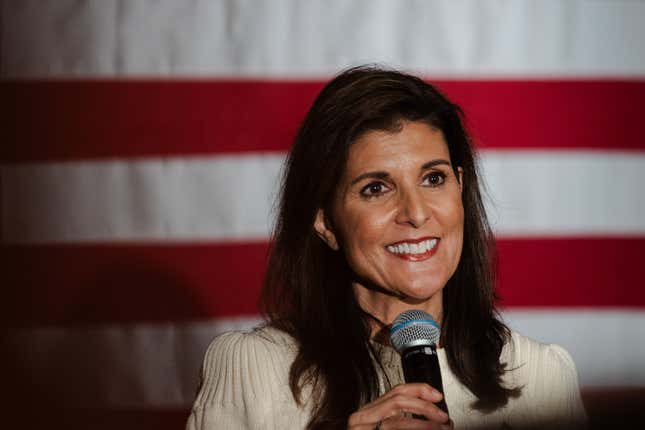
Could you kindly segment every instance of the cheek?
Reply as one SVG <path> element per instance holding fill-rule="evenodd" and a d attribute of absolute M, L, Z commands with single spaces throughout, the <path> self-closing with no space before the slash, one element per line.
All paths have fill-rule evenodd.
<path fill-rule="evenodd" d="M 341 222 L 338 225 L 341 235 L 341 245 L 356 252 L 357 250 L 370 249 L 365 245 L 369 245 L 382 242 L 384 232 L 388 224 L 388 216 L 375 208 L 372 210 L 362 210 L 346 211 L 342 217 L 337 220 Z"/>
<path fill-rule="evenodd" d="M 460 203 L 455 209 L 453 214 L 451 218 L 452 222 L 452 228 L 455 232 L 455 234 L 458 238 L 460 243 L 463 242 L 464 217 L 464 211 L 463 207 Z"/>
<path fill-rule="evenodd" d="M 438 220 L 442 226 L 445 235 L 446 243 L 452 262 L 458 262 L 462 253 L 463 243 L 464 215 L 464 210 L 460 200 L 457 200 L 443 206 Z"/>
<path fill-rule="evenodd" d="M 432 211 L 437 221 L 445 231 L 449 231 L 459 229 L 463 229 L 464 217 L 464 210 L 460 194 L 457 192 L 453 192 L 448 195 L 442 196 L 442 198 L 435 200 L 432 205 Z"/>
<path fill-rule="evenodd" d="M 348 223 L 344 226 L 343 238 L 341 244 L 347 260 L 351 263 L 356 264 L 365 264 L 366 261 L 370 261 L 374 259 L 376 254 L 374 251 L 376 247 L 381 241 L 378 224 L 369 219 L 363 219 L 356 222 Z"/>

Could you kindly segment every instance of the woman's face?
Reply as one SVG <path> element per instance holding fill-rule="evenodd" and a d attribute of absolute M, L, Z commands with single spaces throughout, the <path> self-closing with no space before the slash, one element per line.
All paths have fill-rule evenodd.
<path fill-rule="evenodd" d="M 341 249 L 358 279 L 354 286 L 358 294 L 367 293 L 371 299 L 395 301 L 418 307 L 438 295 L 456 269 L 462 252 L 464 213 L 461 197 L 461 179 L 455 175 L 447 147 L 442 132 L 422 122 L 405 122 L 399 132 L 371 131 L 362 136 L 350 147 L 346 170 L 340 182 L 332 215 L 319 211 L 315 226 L 319 234 L 332 248 Z"/>

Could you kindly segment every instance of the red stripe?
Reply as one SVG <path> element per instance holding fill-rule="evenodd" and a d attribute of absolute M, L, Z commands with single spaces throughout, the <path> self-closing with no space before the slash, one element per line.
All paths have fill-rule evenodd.
<path fill-rule="evenodd" d="M 464 109 L 472 133 L 481 148 L 517 149 L 562 149 L 645 150 L 645 140 L 639 126 L 643 101 L 645 97 L 645 81 L 575 81 L 474 81 L 464 82 L 452 81 L 440 83 L 441 88 Z"/>
<path fill-rule="evenodd" d="M 562 238 L 545 240 L 527 239 L 500 240 L 498 244 L 499 260 L 499 290 L 503 306 L 516 307 L 554 306 L 573 307 L 589 306 L 610 307 L 645 307 L 645 291 L 642 287 L 645 276 L 645 265 L 642 260 L 645 255 L 645 238 L 606 238 L 602 239 L 576 238 Z"/>
<path fill-rule="evenodd" d="M 115 157 L 162 156 L 255 151 L 282 151 L 288 148 L 299 123 L 324 82 L 228 81 L 174 81 L 14 81 L 1 83 L 4 121 L 0 137 L 5 142 L 3 160 L 13 162 Z M 463 105 L 477 141 L 483 148 L 581 148 L 645 150 L 645 142 L 639 126 L 641 106 L 645 96 L 645 81 L 441 81 L 437 82 L 455 101 Z"/>
<path fill-rule="evenodd" d="M 46 245 L 5 247 L 3 259 L 6 264 L 5 285 L 12 285 L 4 292 L 2 317 L 8 325 L 17 326 L 182 320 L 200 318 L 255 314 L 257 298 L 265 265 L 266 244 L 212 245 Z M 516 307 L 537 306 L 645 307 L 645 291 L 642 287 L 645 271 L 642 257 L 645 253 L 645 238 L 631 239 L 593 239 L 503 240 L 499 242 L 500 264 L 500 292 L 504 306 Z"/>
<path fill-rule="evenodd" d="M 149 245 L 10 246 L 5 248 L 4 260 L 8 269 L 9 298 L 2 303 L 8 308 L 1 312 L 9 325 L 24 325 L 41 324 L 46 325 L 179 320 L 246 314 L 257 314 L 257 298 L 265 265 L 266 244 L 240 245 L 191 245 Z"/>

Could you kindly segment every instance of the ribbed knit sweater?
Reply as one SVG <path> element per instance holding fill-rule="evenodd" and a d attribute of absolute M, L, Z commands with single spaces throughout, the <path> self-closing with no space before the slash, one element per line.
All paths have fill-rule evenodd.
<path fill-rule="evenodd" d="M 274 328 L 263 327 L 250 332 L 231 332 L 220 335 L 211 343 L 204 360 L 201 385 L 187 424 L 187 430 L 244 429 L 304 429 L 310 418 L 312 406 L 309 400 L 300 408 L 294 400 L 288 384 L 289 370 L 297 352 L 296 343 L 289 335 Z M 514 332 L 504 347 L 499 361 L 507 363 L 504 384 L 523 387 L 520 397 L 509 400 L 507 405 L 490 413 L 482 413 L 470 407 L 476 398 L 451 372 L 443 349 L 438 349 L 445 398 L 455 429 L 498 428 L 505 425 L 514 428 L 538 426 L 542 428 L 580 428 L 586 426 L 586 419 L 579 391 L 577 373 L 570 355 L 561 346 L 539 343 Z M 389 388 L 387 381 L 394 385 L 405 382 L 399 356 L 393 348 L 373 343 L 387 375 L 379 374 L 382 394 Z"/>

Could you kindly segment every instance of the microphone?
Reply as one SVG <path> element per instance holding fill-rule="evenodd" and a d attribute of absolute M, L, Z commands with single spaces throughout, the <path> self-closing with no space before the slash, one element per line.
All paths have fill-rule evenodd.
<path fill-rule="evenodd" d="M 390 342 L 401 356 L 405 382 L 410 383 L 420 382 L 429 384 L 443 394 L 443 388 L 436 346 L 440 336 L 440 330 L 439 326 L 428 313 L 418 310 L 407 310 L 398 315 L 393 322 L 390 332 Z M 435 405 L 448 414 L 448 409 L 444 398 Z M 426 418 L 415 416 L 415 418 Z"/>

